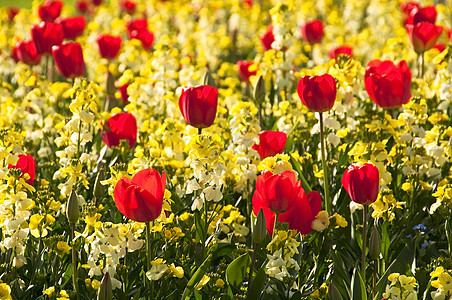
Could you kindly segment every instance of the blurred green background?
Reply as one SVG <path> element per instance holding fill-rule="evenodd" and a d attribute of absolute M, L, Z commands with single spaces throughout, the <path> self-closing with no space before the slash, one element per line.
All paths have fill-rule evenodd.
<path fill-rule="evenodd" d="M 32 0 L 0 0 L 0 6 L 13 6 L 27 8 L 31 8 L 32 2 Z M 71 0 L 61 0 L 67 4 L 72 5 L 72 3 L 75 1 Z"/>

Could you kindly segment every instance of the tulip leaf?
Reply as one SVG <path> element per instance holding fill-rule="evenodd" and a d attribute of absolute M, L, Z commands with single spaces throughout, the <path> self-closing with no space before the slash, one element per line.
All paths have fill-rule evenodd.
<path fill-rule="evenodd" d="M 295 159 L 291 153 L 289 153 L 290 159 L 290 161 L 295 170 L 296 170 L 301 181 L 302 188 L 305 190 L 306 194 L 307 194 L 312 191 L 312 189 L 304 176 L 302 171 L 302 167 L 300 163 Z"/>
<path fill-rule="evenodd" d="M 259 76 L 258 80 L 257 80 L 255 85 L 254 88 L 253 96 L 256 103 L 260 105 L 262 105 L 265 99 L 266 92 L 265 87 L 265 83 L 263 77 L 264 76 Z"/>
<path fill-rule="evenodd" d="M 185 288 L 181 298 L 183 300 L 189 298 L 193 291 L 195 286 L 202 278 L 206 272 L 208 267 L 209 267 L 212 256 L 211 253 L 198 268 L 192 276 L 187 284 L 186 288 Z"/>
<path fill-rule="evenodd" d="M 247 269 L 251 263 L 251 259 L 249 255 L 246 253 L 237 258 L 232 262 L 229 265 L 226 270 L 226 280 L 228 284 L 235 288 L 238 288 L 243 281 L 247 273 Z"/>
<path fill-rule="evenodd" d="M 360 273 L 356 267 L 353 272 L 351 283 L 351 299 L 354 300 L 367 300 L 367 296 L 366 287 Z"/>
<path fill-rule="evenodd" d="M 265 271 L 265 267 L 262 267 L 257 273 L 257 274 L 253 280 L 250 287 L 249 287 L 247 295 L 247 299 L 251 300 L 254 299 L 260 299 L 261 292 L 263 291 L 264 287 L 267 277 Z"/>

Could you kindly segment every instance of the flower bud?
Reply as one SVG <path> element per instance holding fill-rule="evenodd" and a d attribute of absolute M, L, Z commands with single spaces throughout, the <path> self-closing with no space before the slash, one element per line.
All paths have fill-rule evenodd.
<path fill-rule="evenodd" d="M 377 228 L 374 226 L 371 230 L 370 240 L 369 245 L 369 256 L 373 259 L 378 259 L 380 255 L 381 251 L 381 238 Z"/>
<path fill-rule="evenodd" d="M 112 294 L 112 286 L 110 277 L 108 272 L 106 272 L 101 282 L 101 283 L 100 287 L 98 291 L 97 300 L 111 300 L 113 299 Z"/>
<path fill-rule="evenodd" d="M 66 214 L 69 221 L 69 222 L 74 224 L 78 222 L 79 214 L 80 216 L 79 205 L 77 195 L 74 189 L 73 189 L 68 200 L 66 210 Z"/>
<path fill-rule="evenodd" d="M 253 237 L 255 244 L 259 244 L 263 242 L 265 238 L 267 233 L 266 222 L 265 216 L 262 208 L 261 208 L 258 213 L 253 233 Z"/>
<path fill-rule="evenodd" d="M 101 185 L 101 181 L 105 180 L 105 172 L 104 168 L 101 168 L 98 173 L 95 181 L 94 188 L 94 197 L 95 195 L 96 199 L 100 199 L 103 197 L 104 193 L 104 188 L 102 184 Z"/>
<path fill-rule="evenodd" d="M 335 286 L 333 282 L 332 281 L 329 283 L 328 290 L 328 299 L 331 300 L 341 300 L 343 299 L 340 293 L 336 287 Z"/>
<path fill-rule="evenodd" d="M 265 82 L 263 78 L 263 76 L 259 76 L 259 77 L 254 87 L 254 92 L 253 94 L 255 102 L 261 106 L 265 99 L 266 90 L 265 92 Z"/>

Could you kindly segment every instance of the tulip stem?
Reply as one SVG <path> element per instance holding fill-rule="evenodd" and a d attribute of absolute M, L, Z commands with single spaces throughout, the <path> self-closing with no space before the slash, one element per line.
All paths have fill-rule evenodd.
<path fill-rule="evenodd" d="M 278 221 L 279 213 L 277 213 L 279 212 L 275 213 L 275 218 L 273 230 L 272 235 L 272 240 L 275 234 L 277 221 Z"/>
<path fill-rule="evenodd" d="M 202 128 L 198 128 L 198 134 L 201 135 L 202 133 Z"/>
<path fill-rule="evenodd" d="M 254 246 L 253 253 L 250 268 L 249 275 L 248 286 L 248 290 L 250 289 L 253 277 L 253 273 L 256 259 L 256 254 L 258 250 L 259 244 L 257 243 L 256 242 Z"/>
<path fill-rule="evenodd" d="M 324 134 L 323 113 L 319 111 L 320 131 L 321 154 L 323 170 L 323 177 L 325 204 L 325 209 L 328 213 L 330 216 L 332 212 L 331 209 L 331 202 L 329 192 L 329 191 L 328 168 L 326 160 L 325 147 Z"/>
<path fill-rule="evenodd" d="M 361 259 L 362 263 L 361 269 L 363 282 L 366 283 L 366 260 L 367 240 L 367 225 L 368 205 L 364 203 L 363 208 L 363 224 L 362 243 L 362 255 Z"/>
<path fill-rule="evenodd" d="M 146 263 L 147 267 L 146 272 L 150 271 L 151 267 L 152 252 L 151 248 L 151 244 L 150 229 L 151 225 L 150 222 L 146 222 L 145 224 L 146 244 Z M 152 293 L 152 291 L 149 291 L 147 294 L 146 298 L 149 299 L 149 295 L 153 294 Z M 145 275 L 146 285 L 153 286 L 149 284 L 148 280 L 146 280 L 146 276 Z"/>
<path fill-rule="evenodd" d="M 72 243 L 71 241 L 72 247 L 72 259 L 73 275 L 72 273 L 73 289 L 74 293 L 77 295 L 77 299 L 79 299 L 79 295 L 77 291 L 77 273 L 76 256 L 75 241 L 74 243 L 75 237 L 75 223 L 71 223 L 71 229 Z"/>
<path fill-rule="evenodd" d="M 418 76 L 419 78 L 423 78 L 424 74 L 424 52 L 420 52 L 418 56 Z"/>

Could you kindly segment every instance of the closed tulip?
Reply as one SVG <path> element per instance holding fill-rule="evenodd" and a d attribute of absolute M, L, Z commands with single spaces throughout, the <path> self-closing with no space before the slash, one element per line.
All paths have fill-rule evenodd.
<path fill-rule="evenodd" d="M 273 32 L 273 27 L 271 24 L 267 29 L 267 31 L 260 37 L 261 43 L 265 51 L 272 49 L 271 45 L 275 40 Z"/>
<path fill-rule="evenodd" d="M 352 165 L 348 167 L 344 174 L 342 178 L 342 184 L 352 200 L 357 203 L 365 205 L 370 204 L 376 201 L 379 191 L 379 172 L 376 166 L 367 163 L 360 166 Z"/>
<path fill-rule="evenodd" d="M 262 160 L 268 157 L 278 154 L 282 153 L 284 150 L 287 138 L 287 134 L 283 132 L 275 131 L 262 131 L 259 135 L 259 144 L 253 145 L 252 149 L 256 150 L 259 154 Z"/>
<path fill-rule="evenodd" d="M 61 74 L 66 78 L 73 78 L 82 76 L 85 72 L 85 64 L 82 49 L 79 43 L 74 42 L 71 42 L 58 45 L 52 47 L 52 54 L 55 61 L 57 67 Z"/>
<path fill-rule="evenodd" d="M 297 91 L 300 98 L 303 103 L 311 110 L 318 112 L 322 112 L 329 111 L 333 106 L 335 101 L 336 95 L 336 83 L 333 77 L 328 74 L 317 76 L 303 76 L 300 80 L 297 87 Z"/>
<path fill-rule="evenodd" d="M 98 45 L 100 54 L 103 58 L 112 59 L 116 58 L 119 52 L 121 46 L 121 42 L 122 40 L 120 36 L 113 36 L 106 34 L 102 34 L 98 36 L 96 40 Z"/>
<path fill-rule="evenodd" d="M 127 140 L 131 149 L 136 143 L 137 131 L 137 125 L 135 117 L 129 113 L 120 113 L 113 116 L 106 122 L 105 127 L 105 132 L 102 139 L 109 147 L 118 146 L 121 140 Z"/>
<path fill-rule="evenodd" d="M 249 78 L 254 75 L 256 75 L 257 71 L 256 69 L 250 71 L 250 69 L 255 63 L 251 61 L 248 61 L 240 60 L 237 62 L 238 72 L 239 76 L 241 80 L 247 83 L 249 83 Z"/>
<path fill-rule="evenodd" d="M 417 53 L 421 53 L 426 51 L 432 48 L 437 42 L 443 30 L 443 27 L 434 25 L 434 24 L 427 22 L 421 22 L 414 25 L 409 24 L 405 26 L 414 49 Z"/>
<path fill-rule="evenodd" d="M 149 222 L 155 220 L 161 213 L 166 181 L 166 175 L 163 171 L 161 176 L 155 169 L 144 169 L 135 174 L 132 179 L 126 177 L 122 177 L 115 186 L 114 195 L 115 204 L 120 212 L 133 221 L 142 222 Z"/>
<path fill-rule="evenodd" d="M 397 66 L 391 61 L 372 60 L 367 65 L 365 75 L 364 77 L 366 90 L 372 100 L 379 106 L 383 108 L 396 108 L 408 103 L 411 97 L 411 85 L 412 77 L 411 72 L 405 61 L 401 61 Z"/>
<path fill-rule="evenodd" d="M 131 39 L 137 39 L 141 41 L 142 45 L 145 50 L 149 50 L 152 46 L 154 38 L 154 34 L 150 31 L 146 29 L 145 30 L 137 31 L 132 31 L 130 35 Z"/>
<path fill-rule="evenodd" d="M 406 24 L 411 24 L 416 25 L 417 23 L 424 22 L 435 24 L 437 15 L 437 12 L 435 6 L 429 6 L 421 8 L 416 8 L 411 11 L 406 21 Z"/>
<path fill-rule="evenodd" d="M 119 5 L 121 10 L 126 13 L 131 14 L 133 14 L 135 11 L 136 7 L 136 3 L 132 1 L 128 0 L 124 0 L 126 1 L 120 1 Z"/>
<path fill-rule="evenodd" d="M 417 2 L 411 1 L 409 2 L 402 3 L 401 2 L 400 7 L 404 15 L 407 17 L 410 15 L 413 10 L 416 10 L 420 8 L 419 4 Z"/>
<path fill-rule="evenodd" d="M 61 1 L 55 0 L 47 0 L 38 8 L 38 13 L 42 21 L 49 22 L 54 22 L 59 16 L 60 15 L 63 4 Z"/>
<path fill-rule="evenodd" d="M 138 31 L 147 30 L 148 28 L 147 20 L 145 19 L 135 19 L 131 21 L 128 21 L 126 25 L 127 26 L 127 30 L 129 34 L 129 37 L 131 37 L 131 33 L 134 31 Z"/>
<path fill-rule="evenodd" d="M 15 165 L 9 165 L 8 168 L 20 169 L 21 170 L 23 174 L 27 174 L 31 177 L 25 182 L 27 183 L 31 185 L 32 185 L 35 179 L 35 174 L 36 164 L 34 159 L 31 155 L 27 155 L 21 154 L 17 157 L 19 157 L 19 159 Z M 20 178 L 24 175 L 22 175 L 18 178 Z"/>
<path fill-rule="evenodd" d="M 350 57 L 351 59 L 353 56 L 353 48 L 349 46 L 341 46 L 330 50 L 329 53 L 330 60 L 331 59 L 337 59 L 339 55 L 346 55 Z"/>
<path fill-rule="evenodd" d="M 61 44 L 64 38 L 63 30 L 61 24 L 46 22 L 42 21 L 40 24 L 31 26 L 31 36 L 39 54 L 42 54 L 46 55 L 51 54 L 52 46 Z"/>
<path fill-rule="evenodd" d="M 313 21 L 304 23 L 301 27 L 301 33 L 304 40 L 311 44 L 320 43 L 324 35 L 323 24 L 320 20 L 315 20 Z"/>
<path fill-rule="evenodd" d="M 127 87 L 128 89 L 129 84 L 126 83 L 118 87 L 118 89 L 120 93 L 122 102 L 126 104 L 130 102 L 128 100 L 129 96 L 127 92 Z"/>
<path fill-rule="evenodd" d="M 17 41 L 15 48 L 17 48 L 16 53 L 18 59 L 24 63 L 31 66 L 36 65 L 38 65 L 41 61 L 41 55 L 39 54 L 33 41 L 19 41 L 18 43 Z"/>
<path fill-rule="evenodd" d="M 201 85 L 193 87 L 183 87 L 179 102 L 179 107 L 184 118 L 188 124 L 199 129 L 208 127 L 212 125 L 216 117 L 218 98 L 218 90 L 214 87 L 206 85 Z"/>
<path fill-rule="evenodd" d="M 70 17 L 62 19 L 57 19 L 57 23 L 61 24 L 63 30 L 64 36 L 65 39 L 74 40 L 83 33 L 86 24 L 86 20 L 84 16 L 80 16 L 76 17 Z"/>

